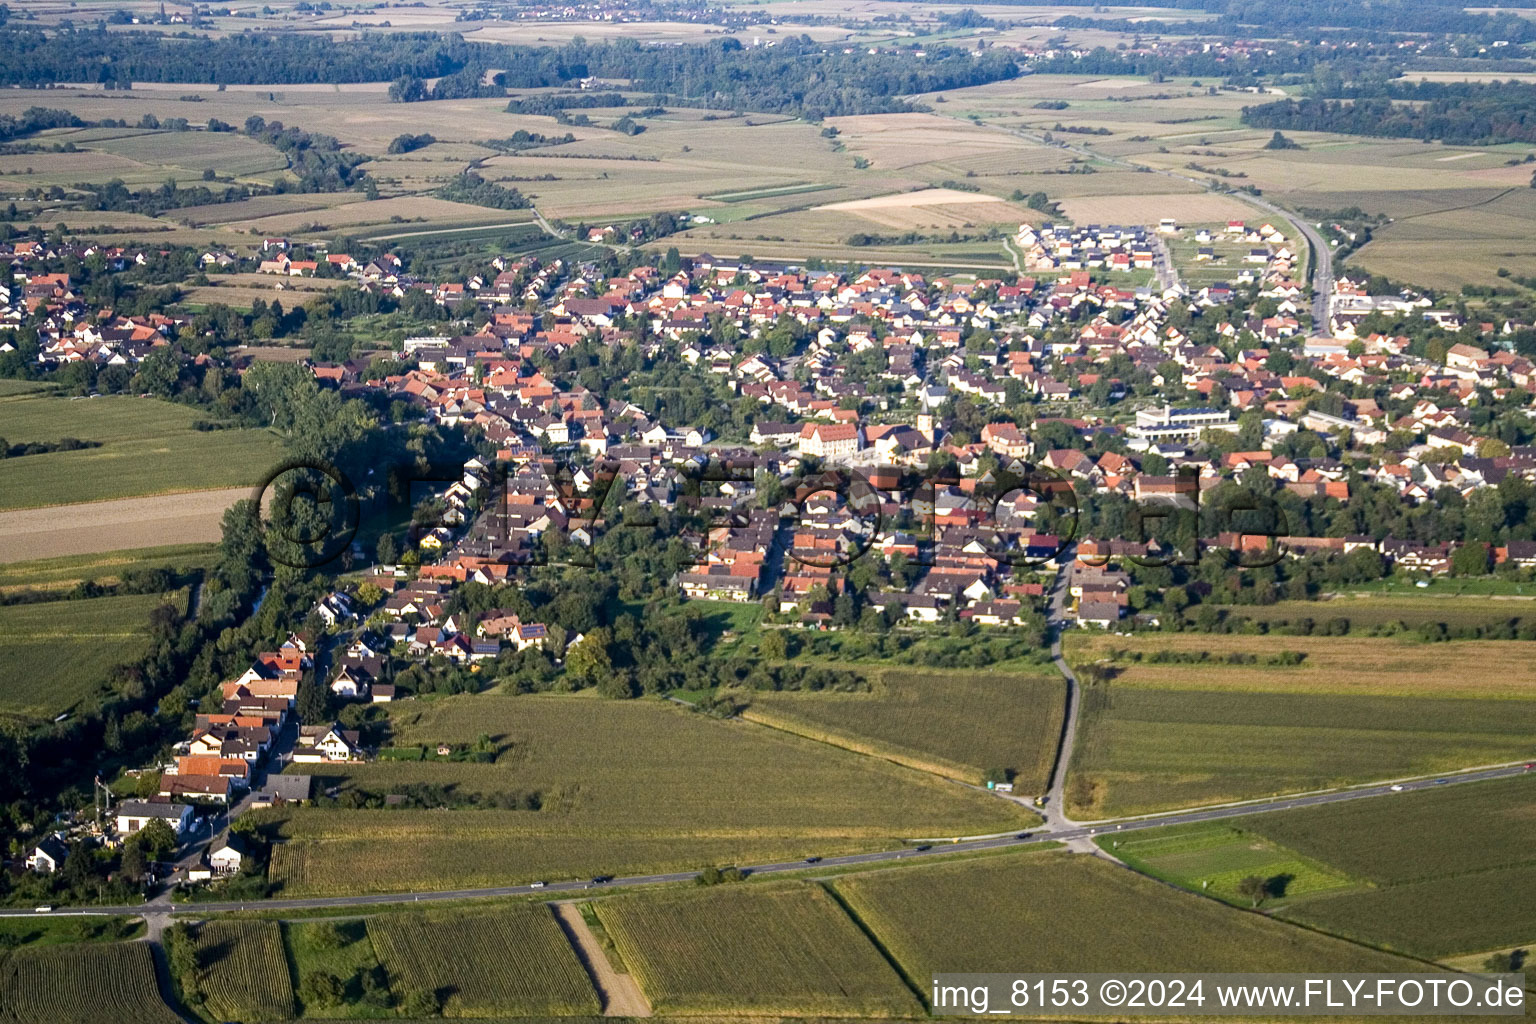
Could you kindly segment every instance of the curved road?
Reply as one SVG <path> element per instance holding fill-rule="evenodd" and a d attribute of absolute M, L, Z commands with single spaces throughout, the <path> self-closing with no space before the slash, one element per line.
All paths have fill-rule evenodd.
<path fill-rule="evenodd" d="M 1286 220 L 1308 243 L 1311 253 L 1311 270 L 1313 337 L 1327 336 L 1327 307 L 1333 288 L 1332 254 L 1327 242 L 1312 225 L 1286 209 L 1262 197 L 1238 190 L 1223 193 Z M 1087 158 L 1198 185 L 1204 189 L 1210 190 L 1211 180 L 1139 163 L 1128 159 L 1102 154 L 1087 146 L 1055 140 L 1047 142 L 1041 133 L 995 126 L 988 126 L 1048 147 L 1065 150 Z"/>

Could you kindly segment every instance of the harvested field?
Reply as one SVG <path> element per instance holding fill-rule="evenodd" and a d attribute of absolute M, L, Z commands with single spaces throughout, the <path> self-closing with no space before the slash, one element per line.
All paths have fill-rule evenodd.
<path fill-rule="evenodd" d="M 594 1015 L 601 1009 L 589 979 L 548 906 L 521 904 L 489 911 L 380 915 L 368 920 L 368 933 L 395 990 L 431 992 L 442 997 L 445 1017 L 552 1016 Z"/>
<path fill-rule="evenodd" d="M 892 194 L 823 205 L 814 209 L 821 210 L 851 210 L 855 211 L 897 209 L 937 205 L 968 205 L 1004 202 L 998 197 L 947 188 L 933 188 L 909 192 Z"/>
<path fill-rule="evenodd" d="M 595 910 L 654 1007 L 663 1014 L 725 1014 L 905 1017 L 920 1014 L 920 1007 L 908 987 L 824 889 L 809 882 L 772 887 L 728 888 L 689 892 L 630 896 L 596 902 Z"/>
<path fill-rule="evenodd" d="M 253 496 L 250 486 L 224 489 L 84 503 L 0 512 L 0 564 L 158 546 L 172 542 L 190 544 L 220 541 L 222 514 L 235 502 Z"/>
<path fill-rule="evenodd" d="M 1213 223 L 1256 216 L 1254 208 L 1238 200 L 1225 196 L 1209 194 L 1148 194 L 1141 195 L 1105 196 L 1060 199 L 1060 205 L 1067 216 L 1077 223 L 1142 224 L 1155 224 L 1163 217 L 1174 217 L 1181 223 Z"/>

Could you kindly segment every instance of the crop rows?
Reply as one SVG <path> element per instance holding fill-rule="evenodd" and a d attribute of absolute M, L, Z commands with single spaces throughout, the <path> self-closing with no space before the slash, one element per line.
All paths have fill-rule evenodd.
<path fill-rule="evenodd" d="M 594 904 L 623 959 L 658 1012 L 851 1016 L 911 1016 L 921 1012 L 912 992 L 835 901 L 817 886 L 799 885 L 781 888 L 717 889 L 680 894 L 626 897 Z"/>
<path fill-rule="evenodd" d="M 1101 860 L 1055 853 L 1022 853 L 929 866 L 854 874 L 836 882 L 837 892 L 912 979 L 927 979 L 935 972 L 993 972 L 1018 970 L 1021 963 L 1036 971 L 1108 972 L 1113 971 L 1386 971 L 1407 969 L 1407 962 L 1184 893 Z"/>
<path fill-rule="evenodd" d="M 368 933 L 397 994 L 423 992 L 441 999 L 447 1016 L 560 1015 L 595 1015 L 600 1008 L 585 971 L 547 906 L 513 906 L 484 913 L 380 915 L 368 921 Z"/>
<path fill-rule="evenodd" d="M 18 951 L 0 961 L 0 1022 L 10 1024 L 181 1024 L 180 1019 L 164 1002 L 159 991 L 150 947 L 142 942 L 82 945 Z"/>
<path fill-rule="evenodd" d="M 199 963 L 197 986 L 206 1001 L 207 1010 L 218 1019 L 267 1021 L 288 1019 L 295 1015 L 295 1001 L 280 926 L 277 922 L 242 921 L 209 921 L 196 929 L 195 942 Z"/>

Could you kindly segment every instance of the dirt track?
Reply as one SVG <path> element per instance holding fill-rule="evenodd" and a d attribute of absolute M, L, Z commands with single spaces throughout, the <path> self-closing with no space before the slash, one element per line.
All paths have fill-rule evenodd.
<path fill-rule="evenodd" d="M 231 488 L 0 512 L 0 563 L 135 548 L 219 541 L 222 512 L 237 500 L 251 496 L 251 487 Z"/>
<path fill-rule="evenodd" d="M 574 904 L 562 902 L 551 906 L 592 979 L 602 1001 L 604 1015 L 637 1018 L 650 1017 L 652 1012 L 650 1005 L 632 975 L 618 973 L 610 963 L 599 942 Z"/>

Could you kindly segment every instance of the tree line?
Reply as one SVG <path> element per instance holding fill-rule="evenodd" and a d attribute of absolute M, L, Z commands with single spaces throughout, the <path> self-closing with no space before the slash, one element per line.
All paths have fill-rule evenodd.
<path fill-rule="evenodd" d="M 1242 119 L 1249 126 L 1282 130 L 1324 131 L 1371 136 L 1412 138 L 1456 144 L 1536 143 L 1536 85 L 1514 82 L 1419 83 L 1393 80 L 1343 86 L 1332 93 L 1336 98 L 1312 97 L 1288 99 L 1243 108 Z"/>

